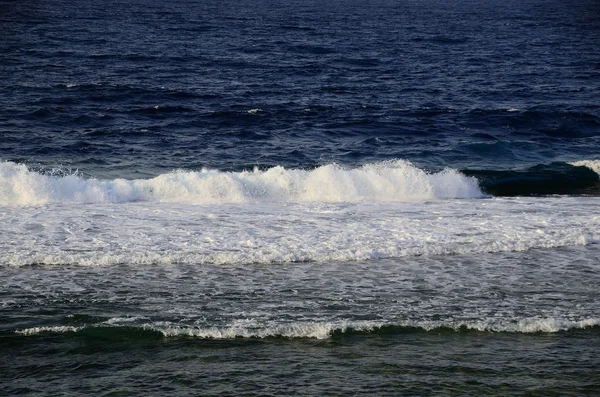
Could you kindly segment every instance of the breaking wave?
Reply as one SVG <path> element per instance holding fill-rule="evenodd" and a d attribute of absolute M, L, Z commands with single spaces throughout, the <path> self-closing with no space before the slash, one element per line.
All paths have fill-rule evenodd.
<path fill-rule="evenodd" d="M 40 205 L 54 203 L 121 203 L 145 201 L 200 204 L 248 203 L 257 202 L 404 202 L 462 198 L 478 198 L 486 195 L 507 196 L 549 194 L 600 194 L 600 160 L 585 160 L 569 163 L 555 163 L 535 166 L 522 170 L 462 170 L 448 169 L 435 173 L 429 173 L 402 159 L 365 165 L 355 168 L 347 168 L 334 164 L 324 165 L 311 170 L 289 169 L 279 166 L 264 170 L 229 172 L 205 169 L 196 172 L 180 170 L 160 175 L 154 178 L 131 180 L 123 179 L 103 180 L 83 177 L 75 173 L 54 172 L 44 173 L 33 171 L 24 165 L 11 162 L 0 162 L 0 205 Z"/>
<path fill-rule="evenodd" d="M 578 167 L 585 167 L 590 169 L 597 173 L 599 176 L 600 174 L 600 160 L 581 160 L 583 161 L 572 162 L 568 164 Z"/>
<path fill-rule="evenodd" d="M 38 205 L 50 203 L 119 203 L 140 201 L 179 202 L 199 204 L 227 203 L 304 201 L 309 202 L 387 202 L 420 201 L 436 199 L 482 197 L 476 178 L 466 176 L 455 170 L 449 169 L 436 173 L 427 173 L 405 161 L 398 161 L 371 164 L 349 169 L 333 164 L 322 166 L 312 170 L 288 169 L 279 166 L 268 169 L 238 172 L 223 172 L 214 170 L 188 171 L 176 171 L 158 176 L 152 179 L 127 180 L 123 179 L 106 180 L 86 179 L 76 174 L 60 175 L 43 174 L 30 170 L 26 166 L 9 162 L 0 162 L 0 205 Z"/>
<path fill-rule="evenodd" d="M 420 320 L 392 323 L 369 321 L 307 322 L 302 322 L 264 326 L 246 326 L 204 327 L 175 325 L 167 322 L 144 323 L 137 325 L 117 325 L 106 322 L 94 325 L 77 327 L 69 326 L 48 326 L 28 328 L 14 331 L 17 335 L 28 336 L 46 334 L 83 333 L 90 333 L 121 338 L 125 333 L 133 337 L 146 332 L 146 337 L 159 336 L 169 338 L 184 337 L 221 340 L 278 338 L 297 339 L 327 339 L 342 336 L 375 334 L 380 335 L 432 332 L 450 332 L 518 333 L 523 334 L 567 332 L 577 330 L 587 330 L 600 328 L 600 318 L 587 318 L 575 320 L 548 318 L 525 318 L 514 320 L 431 321 Z"/>

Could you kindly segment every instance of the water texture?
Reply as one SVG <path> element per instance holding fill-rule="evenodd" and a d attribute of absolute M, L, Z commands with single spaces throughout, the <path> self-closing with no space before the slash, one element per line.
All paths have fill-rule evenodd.
<path fill-rule="evenodd" d="M 436 0 L 230 1 L 81 0 L 76 2 L 0 0 L 0 395 L 57 396 L 235 395 L 596 396 L 600 387 L 600 12 L 597 1 L 440 1 Z"/>

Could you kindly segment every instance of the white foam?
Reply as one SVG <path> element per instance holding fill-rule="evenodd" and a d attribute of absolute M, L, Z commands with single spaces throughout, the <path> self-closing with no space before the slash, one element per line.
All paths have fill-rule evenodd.
<path fill-rule="evenodd" d="M 421 255 L 438 255 L 514 251 L 594 244 L 600 242 L 600 209 L 598 197 L 562 197 L 533 197 L 454 200 L 406 203 L 273 203 L 197 206 L 148 202 L 123 205 L 104 204 L 54 205 L 35 207 L 0 207 L 3 231 L 0 235 L 0 266 L 20 267 L 33 264 L 99 266 L 185 263 L 194 264 L 237 264 L 258 263 L 354 261 Z"/>
<path fill-rule="evenodd" d="M 75 176 L 42 175 L 15 163 L 0 162 L 0 217 L 3 232 L 0 236 L 0 266 L 20 267 L 34 264 L 99 266 L 185 263 L 194 264 L 236 264 L 259 263 L 353 261 L 410 256 L 500 252 L 594 244 L 600 242 L 600 198 L 572 196 L 469 199 L 481 195 L 475 180 L 450 170 L 430 175 L 402 160 L 350 169 L 329 165 L 311 171 L 276 168 L 235 173 L 212 171 L 170 173 L 148 180 L 120 180 L 102 181 Z M 189 201 L 206 205 L 188 205 Z"/>
<path fill-rule="evenodd" d="M 584 160 L 575 162 L 568 163 L 574 166 L 581 166 L 586 167 L 592 170 L 600 175 L 600 160 Z"/>
<path fill-rule="evenodd" d="M 405 325 L 421 328 L 428 331 L 444 327 L 458 331 L 464 328 L 484 332 L 534 333 L 553 333 L 577 329 L 584 329 L 596 326 L 600 326 L 600 318 L 590 318 L 578 320 L 573 320 L 549 318 L 526 318 L 513 321 L 508 320 L 496 320 L 454 321 L 450 322 L 436 321 L 427 321 L 408 323 Z"/>
<path fill-rule="evenodd" d="M 384 327 L 394 328 L 414 328 L 430 331 L 443 328 L 451 329 L 457 332 L 464 329 L 483 332 L 528 333 L 554 333 L 572 330 L 577 330 L 600 326 L 600 318 L 585 318 L 577 320 L 550 318 L 524 318 L 522 319 L 488 319 L 465 321 L 443 321 L 413 320 L 397 322 L 340 320 L 336 321 L 315 321 L 297 322 L 268 325 L 255 324 L 251 321 L 238 321 L 230 326 L 216 327 L 211 327 L 176 325 L 168 321 L 137 324 L 131 318 L 126 321 L 107 322 L 83 327 L 63 326 L 52 326 L 34 327 L 15 331 L 15 333 L 27 336 L 36 335 L 44 333 L 62 333 L 77 332 L 85 328 L 122 327 L 138 327 L 144 330 L 159 332 L 165 337 L 191 337 L 203 339 L 218 339 L 255 338 L 259 339 L 272 337 L 295 338 L 327 339 L 338 333 L 342 334 L 351 330 L 355 332 L 374 332 Z"/>
<path fill-rule="evenodd" d="M 16 330 L 15 333 L 27 336 L 36 335 L 44 333 L 63 333 L 76 332 L 82 329 L 84 327 L 62 326 L 43 326 L 41 327 L 34 327 L 20 330 Z"/>
<path fill-rule="evenodd" d="M 173 325 L 167 322 L 159 323 L 144 324 L 142 328 L 159 332 L 166 337 L 194 337 L 204 339 L 266 338 L 271 337 L 328 339 L 335 333 L 345 333 L 350 330 L 361 332 L 373 332 L 383 327 L 412 328 L 417 328 L 427 331 L 431 331 L 442 328 L 447 328 L 458 332 L 463 329 L 475 330 L 482 332 L 535 333 L 553 333 L 578 329 L 585 329 L 600 325 L 600 318 L 589 318 L 578 320 L 573 320 L 549 318 L 525 318 L 517 320 L 496 320 L 450 321 L 432 321 L 420 320 L 391 323 L 379 321 L 355 321 L 347 320 L 331 322 L 301 322 L 261 327 L 257 326 L 249 327 L 236 325 L 228 327 L 190 327 Z"/>
<path fill-rule="evenodd" d="M 152 179 L 132 180 L 119 179 L 109 180 L 85 179 L 74 174 L 63 176 L 44 175 L 30 170 L 25 166 L 9 162 L 0 162 L 0 206 L 15 205 L 39 205 L 53 203 L 118 203 L 142 201 L 175 202 L 202 204 L 244 203 L 253 202 L 400 202 L 439 199 L 479 197 L 483 196 L 475 178 L 465 176 L 454 170 L 446 170 L 439 173 L 429 174 L 405 161 L 395 161 L 366 165 L 359 168 L 348 169 L 335 165 L 327 165 L 311 170 L 287 169 L 278 166 L 270 169 L 239 172 L 221 172 L 213 170 L 171 172 Z"/>
<path fill-rule="evenodd" d="M 121 325 L 127 325 L 135 323 L 140 321 L 141 320 L 148 320 L 148 318 L 147 317 L 139 316 L 132 316 L 130 317 L 114 317 L 107 320 L 102 324 L 105 324 L 110 326 Z"/>
<path fill-rule="evenodd" d="M 208 339 L 262 338 L 274 337 L 327 339 L 336 331 L 344 332 L 349 328 L 359 330 L 370 331 L 381 324 L 367 321 L 357 322 L 344 321 L 339 323 L 329 322 L 302 322 L 286 324 L 281 324 L 264 327 L 246 327 L 242 326 L 222 327 L 196 327 L 176 326 L 166 323 L 144 324 L 143 329 L 160 332 L 166 337 L 178 337 L 182 336 Z"/>

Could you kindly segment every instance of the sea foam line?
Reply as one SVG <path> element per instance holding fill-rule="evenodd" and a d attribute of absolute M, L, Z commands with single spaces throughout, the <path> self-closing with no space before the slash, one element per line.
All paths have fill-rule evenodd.
<path fill-rule="evenodd" d="M 285 324 L 262 328 L 232 327 L 213 327 L 205 328 L 147 324 L 142 327 L 148 330 L 158 331 L 166 337 L 194 337 L 204 339 L 267 338 L 272 337 L 280 337 L 293 339 L 298 338 L 327 339 L 337 334 L 345 334 L 349 332 L 370 333 L 384 329 L 388 329 L 390 334 L 395 329 L 399 331 L 407 329 L 420 329 L 427 332 L 444 329 L 448 329 L 457 332 L 464 330 L 495 333 L 554 333 L 600 326 L 600 318 L 591 318 L 579 320 L 570 320 L 546 318 L 529 318 L 513 321 L 484 320 L 462 321 L 409 321 L 397 323 L 374 322 L 370 321 L 312 322 Z"/>
<path fill-rule="evenodd" d="M 251 263 L 261 264 L 307 262 L 354 261 L 373 260 L 428 255 L 445 255 L 504 252 L 521 252 L 533 249 L 545 249 L 569 246 L 583 246 L 600 243 L 600 234 L 582 233 L 567 233 L 545 236 L 534 231 L 526 235 L 517 233 L 504 240 L 494 240 L 490 238 L 480 241 L 471 241 L 460 238 L 450 239 L 451 236 L 419 234 L 428 241 L 407 241 L 391 244 L 385 240 L 385 236 L 368 236 L 374 241 L 362 241 L 360 233 L 347 238 L 343 245 L 336 245 L 336 235 L 332 240 L 300 242 L 297 246 L 284 247 L 277 244 L 277 240 L 264 242 L 265 247 L 259 248 L 239 247 L 235 245 L 224 247 L 214 246 L 214 250 L 207 250 L 203 252 L 169 251 L 161 251 L 151 252 L 152 248 L 142 251 L 143 247 L 133 251 L 119 252 L 85 252 L 73 254 L 68 252 L 46 253 L 17 253 L 0 255 L 0 266 L 20 267 L 38 265 L 56 266 L 65 265 L 73 265 L 90 267 L 124 265 L 162 265 L 181 264 L 204 265 L 233 265 Z"/>
<path fill-rule="evenodd" d="M 451 330 L 457 332 L 465 330 L 492 333 L 518 333 L 522 334 L 543 333 L 553 333 L 588 329 L 600 326 L 600 318 L 585 318 L 577 320 L 550 318 L 522 318 L 524 319 L 506 320 L 490 319 L 463 321 L 443 321 L 415 320 L 400 322 L 342 320 L 329 322 L 325 321 L 284 323 L 285 324 L 244 326 L 237 325 L 218 327 L 184 326 L 166 322 L 156 322 L 137 324 L 116 324 L 108 322 L 78 327 L 68 326 L 53 326 L 35 327 L 13 331 L 17 334 L 27 336 L 49 333 L 75 333 L 84 329 L 95 328 L 137 328 L 145 331 L 156 332 L 167 338 L 182 337 L 223 340 L 236 339 L 262 339 L 275 337 L 293 339 L 328 339 L 336 335 L 352 333 L 376 333 L 383 331 L 388 334 L 400 333 L 412 330 L 420 330 L 426 332 L 433 332 L 439 330 Z"/>
<path fill-rule="evenodd" d="M 36 335 L 46 333 L 53 333 L 55 334 L 77 332 L 85 327 L 63 326 L 42 326 L 38 327 L 33 327 L 14 331 L 18 334 L 26 336 Z"/>

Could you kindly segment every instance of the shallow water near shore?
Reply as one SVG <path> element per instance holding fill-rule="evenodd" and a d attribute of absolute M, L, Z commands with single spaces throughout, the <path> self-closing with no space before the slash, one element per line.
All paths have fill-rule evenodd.
<path fill-rule="evenodd" d="M 67 393 L 99 392 L 109 394 L 165 393 L 240 394 L 364 394 L 396 395 L 400 390 L 410 394 L 469 394 L 514 395 L 527 391 L 534 395 L 593 395 L 598 379 L 600 312 L 596 303 L 598 247 L 594 246 L 533 250 L 522 253 L 471 254 L 448 256 L 426 256 L 363 262 L 337 262 L 237 265 L 155 264 L 94 267 L 69 265 L 35 266 L 3 271 L 2 346 L 4 375 L 14 379 L 6 393 L 43 393 L 49 389 Z"/>

